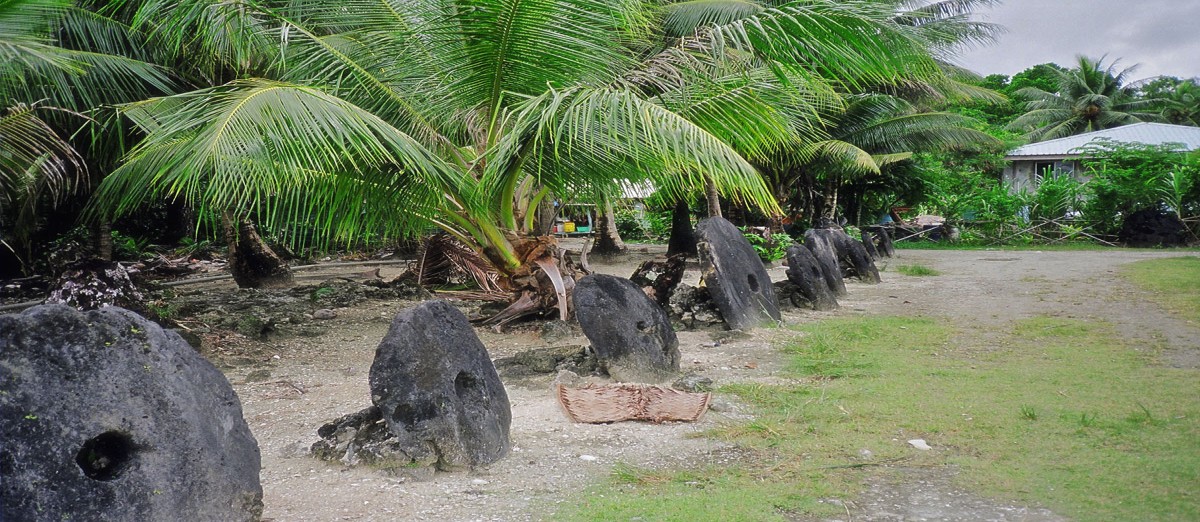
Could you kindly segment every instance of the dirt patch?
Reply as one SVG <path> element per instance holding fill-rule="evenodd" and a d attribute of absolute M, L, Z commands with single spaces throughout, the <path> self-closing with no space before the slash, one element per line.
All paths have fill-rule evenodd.
<path fill-rule="evenodd" d="M 377 346 L 395 313 L 412 302 L 369 301 L 336 310 L 337 317 L 322 323 L 324 335 L 254 342 L 231 338 L 219 341 L 212 353 L 226 363 L 225 370 L 242 400 L 246 418 L 262 449 L 265 518 L 269 520 L 537 520 L 545 518 L 587 486 L 606 477 L 616 462 L 652 467 L 726 465 L 739 457 L 737 449 L 700 435 L 706 430 L 728 423 L 745 423 L 751 414 L 727 398 L 717 398 L 714 409 L 696 423 L 585 425 L 570 423 L 551 396 L 551 376 L 518 377 L 505 382 L 513 406 L 512 454 L 488 469 L 467 473 L 440 473 L 428 481 L 392 476 L 367 468 L 349 468 L 316 460 L 307 454 L 321 424 L 369 405 L 367 374 Z M 785 324 L 849 315 L 920 315 L 943 318 L 961 326 L 1001 326 L 1023 317 L 1051 315 L 1112 322 L 1141 349 L 1165 365 L 1200 368 L 1200 331 L 1196 324 L 1169 316 L 1116 274 L 1119 265 L 1142 259 L 1175 255 L 1166 251 L 1118 251 L 1096 252 L 990 252 L 902 251 L 889 265 L 923 264 L 943 273 L 934 277 L 907 277 L 885 268 L 880 286 L 849 282 L 849 293 L 837 312 L 785 311 Z M 1014 506 L 973 495 L 952 485 L 949 470 L 883 469 L 868 481 L 862 497 L 845 503 L 853 520 L 1058 520 L 1053 514 L 1034 506 Z M 738 382 L 787 382 L 782 357 L 771 344 L 786 331 L 765 329 L 748 336 L 731 336 L 717 332 L 680 332 L 683 369 L 712 379 L 717 385 Z M 537 347 L 587 344 L 576 332 L 544 338 L 537 327 L 503 333 L 477 330 L 494 360 Z M 592 259 L 593 269 L 627 277 L 653 250 L 613 260 Z M 774 280 L 786 278 L 782 266 L 768 270 Z M 696 285 L 699 272 L 691 267 L 684 281 Z"/>
<path fill-rule="evenodd" d="M 845 516 L 826 519 L 822 522 L 894 522 L 917 521 L 967 522 L 985 521 L 994 522 L 1058 522 L 1068 520 L 1044 508 L 1032 508 L 984 499 L 953 484 L 954 470 L 945 468 L 894 468 L 873 476 L 865 481 L 865 491 L 854 501 L 822 500 L 845 510 Z"/>

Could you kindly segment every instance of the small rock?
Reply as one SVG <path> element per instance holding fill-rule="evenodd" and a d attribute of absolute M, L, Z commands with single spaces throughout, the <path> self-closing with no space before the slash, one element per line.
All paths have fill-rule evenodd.
<path fill-rule="evenodd" d="M 712 390 L 714 382 L 711 378 L 696 374 L 689 374 L 684 376 L 672 383 L 672 387 L 676 389 L 692 392 L 707 392 Z"/>
<path fill-rule="evenodd" d="M 247 374 L 243 382 L 250 383 L 261 382 L 265 381 L 271 377 L 271 372 L 267 369 L 258 369 L 260 370 L 255 370 Z"/>
<path fill-rule="evenodd" d="M 718 398 L 714 398 L 709 405 L 709 410 L 711 411 L 720 413 L 725 412 L 732 412 L 736 410 L 735 404 Z"/>
<path fill-rule="evenodd" d="M 570 324 L 567 322 L 559 320 L 545 322 L 541 328 L 539 333 L 542 340 L 548 343 L 553 343 L 573 337 L 575 333 Z"/>
<path fill-rule="evenodd" d="M 907 441 L 910 445 L 919 450 L 925 451 L 933 449 L 926 442 L 924 439 L 913 439 Z"/>
<path fill-rule="evenodd" d="M 560 370 L 556 376 L 552 384 L 552 388 L 556 388 L 559 384 L 570 387 L 577 386 L 581 380 L 580 376 L 574 372 L 567 370 Z"/>
<path fill-rule="evenodd" d="M 579 459 L 589 462 L 598 460 L 596 456 L 588 455 L 587 455 L 580 455 Z"/>
<path fill-rule="evenodd" d="M 337 314 L 334 310 L 330 309 L 319 309 L 314 311 L 312 315 L 313 319 L 318 320 L 330 320 L 336 318 Z"/>

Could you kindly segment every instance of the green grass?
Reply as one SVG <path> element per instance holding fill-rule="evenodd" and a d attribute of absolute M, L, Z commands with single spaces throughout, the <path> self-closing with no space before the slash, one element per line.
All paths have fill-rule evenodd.
<path fill-rule="evenodd" d="M 817 501 L 825 497 L 853 500 L 867 474 L 882 472 L 871 463 L 902 462 L 904 466 L 957 468 L 960 485 L 978 493 L 1020 503 L 1047 506 L 1059 514 L 1077 520 L 1200 520 L 1200 382 L 1196 371 L 1151 366 L 1107 325 L 1047 317 L 1021 321 L 1002 331 L 955 330 L 941 322 L 923 318 L 868 317 L 829 320 L 799 328 L 798 336 L 781 347 L 789 356 L 788 370 L 801 384 L 778 386 L 742 383 L 721 388 L 757 408 L 755 421 L 725 425 L 709 434 L 747 449 L 753 457 L 741 465 L 710 470 L 653 472 L 620 466 L 610 481 L 592 488 L 559 517 L 583 520 L 779 520 L 794 512 L 833 516 L 841 509 Z M 935 450 L 914 451 L 905 440 L 923 437 Z M 859 453 L 865 448 L 874 454 L 868 462 Z"/>
<path fill-rule="evenodd" d="M 1005 244 L 1001 245 L 940 241 L 904 241 L 894 243 L 895 248 L 901 250 L 961 250 L 970 251 L 985 250 L 1008 251 L 1098 251 L 1119 250 L 1121 247 L 1112 247 L 1098 243 L 1084 242 L 1074 242 L 1039 244 Z M 1179 249 L 1189 251 L 1194 249 Z"/>
<path fill-rule="evenodd" d="M 912 265 L 901 265 L 897 267 L 897 272 L 907 276 L 921 277 L 922 276 L 936 276 L 942 274 L 938 271 L 923 265 L 914 264 Z"/>
<path fill-rule="evenodd" d="M 1200 257 L 1190 256 L 1139 261 L 1123 267 L 1122 274 L 1144 289 L 1153 293 L 1156 300 L 1169 310 L 1188 320 L 1200 321 Z"/>

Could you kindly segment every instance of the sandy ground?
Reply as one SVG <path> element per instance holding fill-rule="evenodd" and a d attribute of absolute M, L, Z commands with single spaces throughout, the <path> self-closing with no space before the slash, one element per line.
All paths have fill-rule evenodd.
<path fill-rule="evenodd" d="M 674 467 L 726 463 L 739 458 L 735 447 L 694 435 L 724 423 L 745 423 L 751 413 L 724 398 L 717 400 L 714 409 L 697 423 L 585 425 L 569 422 L 550 394 L 551 376 L 505 382 L 513 410 L 511 455 L 487 469 L 462 473 L 438 473 L 433 479 L 421 481 L 318 461 L 307 454 L 321 424 L 370 404 L 366 377 L 376 348 L 394 314 L 409 303 L 371 302 L 338 311 L 328 334 L 310 338 L 294 338 L 262 344 L 254 363 L 225 370 L 242 401 L 247 420 L 262 449 L 265 519 L 280 521 L 381 520 L 512 521 L 544 519 L 584 487 L 604 478 L 618 461 L 639 466 Z M 1138 347 L 1154 351 L 1165 365 L 1200 368 L 1200 325 L 1169 316 L 1116 274 L 1119 265 L 1142 259 L 1182 255 L 1167 251 L 1121 251 L 1096 252 L 974 251 L 900 251 L 883 273 L 884 283 L 874 286 L 851 282 L 839 312 L 785 312 L 784 322 L 795 323 L 853 314 L 916 314 L 941 317 L 959 324 L 999 325 L 1018 318 L 1044 314 L 1110 321 Z M 1015 506 L 989 500 L 955 488 L 942 472 L 897 469 L 867 485 L 861 497 L 847 500 L 853 520 L 1060 520 L 1056 515 L 1036 506 Z M 782 356 L 771 349 L 772 336 L 783 335 L 782 330 L 762 330 L 741 338 L 720 340 L 712 332 L 681 332 L 680 339 L 684 370 L 700 373 L 720 383 L 782 380 Z M 494 359 L 546 344 L 535 332 L 518 331 L 502 334 L 478 331 Z M 592 260 L 596 271 L 626 276 L 652 252 L 639 252 L 616 261 Z M 898 264 L 927 265 L 944 273 L 937 277 L 904 277 L 893 270 Z M 773 268 L 770 275 L 777 280 L 785 277 L 783 268 Z M 582 336 L 554 344 L 586 344 Z"/>

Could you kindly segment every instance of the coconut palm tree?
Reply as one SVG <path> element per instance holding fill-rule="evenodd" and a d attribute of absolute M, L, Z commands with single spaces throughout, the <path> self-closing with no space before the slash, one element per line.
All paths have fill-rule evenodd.
<path fill-rule="evenodd" d="M 174 83 L 165 69 L 146 60 L 143 42 L 132 30 L 101 14 L 81 9 L 63 0 L 14 0 L 0 3 L 0 107 L 8 108 L 0 123 L 0 234 L 24 265 L 32 255 L 30 239 L 40 223 L 38 212 L 91 185 L 89 175 L 107 171 L 121 154 L 120 133 L 96 133 L 98 122 L 106 120 L 100 108 L 105 104 L 133 101 L 170 91 Z"/>
<path fill-rule="evenodd" d="M 1103 58 L 1096 60 L 1079 55 L 1077 67 L 1057 73 L 1058 92 L 1050 92 L 1034 87 L 1029 87 L 1016 91 L 1015 96 L 1026 100 L 1026 112 L 1008 125 L 1009 130 L 1025 132 L 1028 139 L 1035 142 L 1115 127 L 1137 122 L 1156 119 L 1156 115 L 1147 110 L 1154 102 L 1135 97 L 1135 89 L 1129 85 L 1129 76 L 1137 66 L 1118 70 L 1116 62 L 1105 66 Z"/>
<path fill-rule="evenodd" d="M 1180 80 L 1163 93 L 1163 97 L 1156 101 L 1161 108 L 1161 117 L 1164 122 L 1177 125 L 1200 126 L 1200 84 L 1200 80 L 1194 79 Z"/>
<path fill-rule="evenodd" d="M 147 135 L 123 166 L 104 180 L 96 200 L 105 214 L 121 214 L 156 198 L 182 198 L 202 208 L 229 209 L 297 239 L 352 239 L 367 233 L 418 234 L 437 227 L 470 246 L 493 265 L 506 289 L 519 295 L 517 312 L 556 303 L 565 316 L 565 296 L 572 282 L 552 240 L 529 236 L 536 205 L 551 192 L 585 197 L 616 193 L 619 180 L 653 180 L 660 190 L 682 195 L 710 182 L 729 197 L 774 212 L 778 205 L 747 158 L 767 157 L 811 127 L 815 108 L 831 82 L 884 84 L 939 73 L 920 41 L 876 2 L 807 1 L 778 6 L 738 20 L 708 25 L 662 39 L 656 5 L 629 0 L 495 0 L 392 2 L 386 0 L 258 2 L 233 4 L 206 0 L 141 3 L 133 19 L 154 21 L 155 33 L 174 37 L 177 46 L 228 51 L 248 72 L 228 83 L 125 105 L 121 111 Z M 197 13 L 221 20 L 206 23 Z M 260 42 L 274 42 L 267 53 Z"/>
<path fill-rule="evenodd" d="M 914 152 L 928 152 L 996 143 L 994 138 L 971 127 L 975 120 L 953 113 L 921 111 L 909 102 L 894 96 L 879 94 L 851 96 L 843 110 L 825 117 L 829 138 L 804 144 L 787 157 L 774 161 L 768 171 L 780 198 L 791 202 L 793 212 L 816 221 L 833 222 L 838 208 L 838 195 L 841 187 L 865 176 L 879 176 L 885 168 L 910 158 Z"/>

